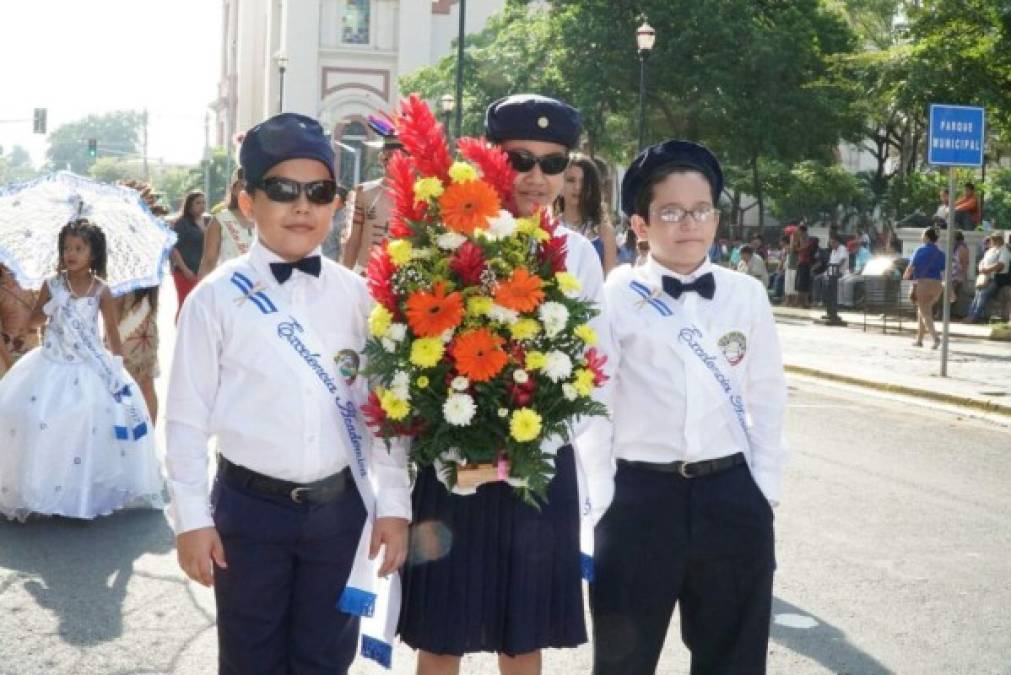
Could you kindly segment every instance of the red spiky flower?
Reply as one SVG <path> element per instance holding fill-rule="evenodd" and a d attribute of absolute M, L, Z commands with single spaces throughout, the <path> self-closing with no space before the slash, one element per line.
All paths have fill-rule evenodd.
<path fill-rule="evenodd" d="M 590 348 L 585 354 L 587 368 L 594 374 L 594 386 L 599 387 L 609 379 L 604 370 L 607 360 L 607 356 L 599 353 L 596 348 Z"/>
<path fill-rule="evenodd" d="M 450 269 L 456 272 L 462 282 L 469 286 L 475 286 L 481 284 L 481 275 L 485 268 L 486 263 L 482 249 L 471 241 L 467 241 L 457 249 L 450 263 Z"/>
<path fill-rule="evenodd" d="M 457 144 L 462 157 L 478 167 L 484 181 L 488 183 L 498 192 L 501 203 L 512 209 L 516 172 L 509 163 L 507 154 L 500 147 L 491 145 L 484 139 L 466 137 L 459 140 Z"/>
<path fill-rule="evenodd" d="M 414 235 L 410 222 L 417 222 L 425 217 L 427 208 L 425 203 L 416 201 L 414 195 L 414 187 L 416 172 L 415 163 L 411 157 L 402 152 L 397 151 L 390 159 L 387 165 L 387 190 L 393 202 L 393 206 L 390 221 L 390 236 L 397 238 L 407 238 Z"/>
<path fill-rule="evenodd" d="M 439 123 L 425 102 L 416 94 L 412 94 L 407 98 L 401 100 L 399 112 L 396 119 L 398 137 L 413 160 L 421 175 L 437 177 L 444 182 L 448 180 L 448 170 L 453 162 L 444 135 L 443 125 Z"/>
<path fill-rule="evenodd" d="M 397 304 L 397 297 L 392 284 L 392 277 L 396 268 L 387 251 L 384 244 L 373 247 L 370 255 L 367 270 L 367 283 L 370 294 L 378 303 L 385 307 L 397 318 L 403 317 Z"/>
<path fill-rule="evenodd" d="M 557 273 L 562 271 L 566 271 L 566 263 L 567 243 L 565 237 L 555 234 L 540 248 L 540 262 L 549 264 L 553 273 Z"/>
<path fill-rule="evenodd" d="M 360 406 L 360 410 L 367 426 L 373 430 L 380 431 L 386 420 L 387 417 L 385 412 L 382 408 L 380 400 L 374 388 L 369 395 L 367 403 Z"/>

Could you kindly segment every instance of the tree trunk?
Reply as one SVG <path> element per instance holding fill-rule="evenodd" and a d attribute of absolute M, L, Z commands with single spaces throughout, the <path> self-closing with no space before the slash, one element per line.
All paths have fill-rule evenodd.
<path fill-rule="evenodd" d="M 758 154 L 754 153 L 751 160 L 753 190 L 759 210 L 758 213 L 759 226 L 760 230 L 764 231 L 765 224 L 764 219 L 765 215 L 764 204 L 764 197 L 761 185 L 758 164 Z"/>

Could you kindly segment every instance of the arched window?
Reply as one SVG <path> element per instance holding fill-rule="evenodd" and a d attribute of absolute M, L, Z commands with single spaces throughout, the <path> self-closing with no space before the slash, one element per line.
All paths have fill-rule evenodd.
<path fill-rule="evenodd" d="M 342 136 L 338 139 L 341 144 L 337 146 L 340 152 L 338 181 L 342 186 L 353 187 L 363 179 L 361 173 L 367 148 L 364 144 L 368 137 L 365 125 L 359 121 L 352 121 L 344 126 Z"/>

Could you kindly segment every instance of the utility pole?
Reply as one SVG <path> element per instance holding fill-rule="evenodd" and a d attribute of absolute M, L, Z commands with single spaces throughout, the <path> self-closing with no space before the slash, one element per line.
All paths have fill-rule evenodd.
<path fill-rule="evenodd" d="M 145 108 L 143 112 L 142 122 L 143 126 L 143 138 L 142 142 L 143 162 L 143 178 L 145 182 L 150 182 L 150 178 L 148 158 L 148 110 Z"/>
<path fill-rule="evenodd" d="M 210 115 L 209 111 L 205 111 L 205 127 L 204 166 L 204 194 L 209 205 L 211 198 L 210 191 L 211 187 L 210 182 L 210 176 L 211 160 L 212 156 L 209 142 L 210 126 Z"/>

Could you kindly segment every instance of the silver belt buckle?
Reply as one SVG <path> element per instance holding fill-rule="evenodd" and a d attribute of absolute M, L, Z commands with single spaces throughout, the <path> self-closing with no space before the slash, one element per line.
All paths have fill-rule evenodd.
<path fill-rule="evenodd" d="M 687 479 L 691 479 L 695 476 L 689 473 L 688 473 L 686 469 L 690 464 L 686 462 L 682 462 L 678 469 L 681 476 Z"/>
<path fill-rule="evenodd" d="M 295 487 L 290 493 L 290 497 L 292 501 L 299 504 L 303 502 L 302 494 L 310 491 L 310 489 L 306 487 Z"/>

